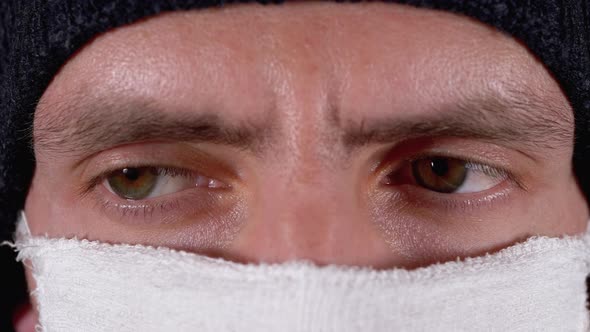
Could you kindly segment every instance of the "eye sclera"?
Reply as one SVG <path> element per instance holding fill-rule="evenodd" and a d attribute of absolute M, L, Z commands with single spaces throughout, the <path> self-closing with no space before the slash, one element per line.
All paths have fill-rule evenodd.
<path fill-rule="evenodd" d="M 76 169 L 80 169 L 81 181 L 77 188 L 77 192 L 82 196 L 101 183 L 110 173 L 127 168 L 151 167 L 165 169 L 171 172 L 185 172 L 191 174 L 198 174 L 223 181 L 224 183 L 239 186 L 243 179 L 243 169 L 235 166 L 242 163 L 243 156 L 239 151 L 219 149 L 207 144 L 199 144 L 188 142 L 181 142 L 161 140 L 141 141 L 116 146 L 87 157 L 76 163 Z"/>
<path fill-rule="evenodd" d="M 232 190 L 228 190 L 224 188 L 212 189 L 196 187 L 171 194 L 140 200 L 129 200 L 114 194 L 101 182 L 82 197 L 94 207 L 98 208 L 107 218 L 118 223 L 133 225 L 152 225 L 175 224 L 210 218 L 211 216 L 226 213 L 239 204 L 239 196 Z"/>
<path fill-rule="evenodd" d="M 420 154 L 420 155 L 407 159 L 400 163 L 395 168 L 389 167 L 378 173 L 382 174 L 380 183 L 387 186 L 411 185 L 418 188 L 435 194 L 452 195 L 466 195 L 483 193 L 499 185 L 507 180 L 509 180 L 524 189 L 520 182 L 515 179 L 513 175 L 502 167 L 493 166 L 480 161 L 476 161 L 472 159 L 438 154 Z M 462 165 L 465 169 L 465 175 L 457 177 L 463 182 L 454 190 L 442 190 L 438 191 L 423 185 L 419 179 L 416 179 L 416 172 L 415 163 L 419 162 L 430 161 L 432 162 L 436 160 L 447 160 Z M 473 173 L 482 174 L 493 181 L 488 181 L 487 187 L 479 190 L 461 189 L 465 184 L 466 181 L 473 177 Z M 480 183 L 485 182 L 480 179 Z M 434 164 L 431 164 L 434 168 Z"/>
<path fill-rule="evenodd" d="M 193 188 L 207 188 L 212 190 L 227 189 L 231 187 L 219 180 L 211 178 L 196 172 L 184 169 L 174 167 L 156 166 L 138 166 L 136 167 L 126 167 L 104 172 L 94 180 L 94 186 L 100 184 L 112 194 L 121 199 L 129 201 L 143 201 L 151 199 L 157 199 L 161 197 L 175 194 Z M 124 186 L 128 185 L 132 187 L 137 185 L 129 183 L 121 185 L 119 182 L 127 182 L 137 180 L 140 176 L 148 174 L 148 180 L 155 180 L 146 188 L 141 188 L 140 194 L 137 198 L 128 193 L 126 195 Z M 112 178 L 117 176 L 122 177 L 128 177 L 125 179 L 119 179 L 116 181 Z M 161 177 L 168 177 L 168 181 L 163 181 Z M 187 180 L 184 184 L 180 182 L 183 178 Z M 175 189 L 174 185 L 182 187 Z M 158 194 L 153 193 L 158 191 L 163 192 Z"/>
<path fill-rule="evenodd" d="M 241 194 L 244 180 L 243 155 L 204 144 L 195 144 L 188 142 L 144 141 L 114 147 L 86 158 L 77 164 L 75 169 L 79 175 L 73 190 L 80 203 L 102 214 L 105 218 L 118 224 L 141 225 L 151 225 L 187 223 L 197 220 L 206 220 L 223 215 L 231 214 L 241 203 Z M 141 200 L 130 200 L 113 193 L 104 183 L 111 173 L 130 167 L 137 168 L 141 167 L 156 168 L 168 174 L 181 174 L 192 179 L 199 175 L 217 180 L 226 185 L 215 188 L 206 188 L 191 183 L 190 189 Z"/>

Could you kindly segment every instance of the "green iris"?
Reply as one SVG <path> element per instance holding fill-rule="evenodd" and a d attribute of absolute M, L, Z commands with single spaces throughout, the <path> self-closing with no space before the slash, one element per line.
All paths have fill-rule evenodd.
<path fill-rule="evenodd" d="M 139 200 L 147 198 L 152 192 L 156 186 L 159 175 L 156 168 L 145 167 L 141 168 L 125 168 L 111 174 L 107 179 L 109 185 L 113 192 L 123 198 L 131 200 Z"/>
<path fill-rule="evenodd" d="M 467 162 L 458 159 L 437 157 L 438 158 L 429 158 L 417 160 L 412 163 L 412 169 L 413 175 L 419 185 L 436 192 L 445 193 L 452 193 L 458 190 L 465 182 L 468 172 Z"/>

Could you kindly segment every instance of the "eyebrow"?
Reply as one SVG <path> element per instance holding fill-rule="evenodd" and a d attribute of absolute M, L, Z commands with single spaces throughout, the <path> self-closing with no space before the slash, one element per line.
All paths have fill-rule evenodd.
<path fill-rule="evenodd" d="M 172 112 L 164 111 L 156 103 L 139 100 L 118 100 L 114 98 L 108 101 L 82 97 L 78 101 L 52 105 L 40 103 L 37 108 L 57 108 L 57 111 L 39 112 L 34 134 L 34 149 L 65 154 L 92 154 L 119 145 L 150 140 L 162 139 L 175 141 L 202 142 L 231 146 L 259 153 L 264 146 L 268 146 L 276 133 L 269 115 L 258 121 L 245 121 L 237 125 L 223 120 L 219 111 L 211 110 Z M 430 115 L 375 118 L 369 117 L 360 121 L 340 123 L 341 114 L 331 114 L 332 125 L 339 134 L 345 149 L 349 154 L 363 146 L 405 141 L 409 139 L 425 137 L 453 137 L 479 139 L 519 148 L 537 149 L 541 148 L 552 149 L 573 144 L 573 124 L 564 113 L 572 111 L 561 105 L 554 105 L 533 94 L 513 91 L 511 97 L 485 96 L 481 98 L 474 97 L 446 106 Z"/>
<path fill-rule="evenodd" d="M 538 149 L 555 149 L 573 144 L 573 118 L 567 119 L 566 112 L 574 112 L 563 105 L 548 104 L 539 98 L 527 94 L 527 103 L 520 101 L 517 97 L 523 92 L 518 92 L 508 99 L 504 99 L 493 96 L 466 99 L 455 104 L 444 106 L 439 110 L 429 115 L 403 119 L 398 117 L 375 119 L 366 119 L 358 123 L 349 122 L 343 138 L 344 145 L 352 150 L 366 145 L 400 141 L 424 137 L 451 137 L 477 139 L 515 148 Z"/>
<path fill-rule="evenodd" d="M 42 115 L 36 120 L 38 124 L 33 135 L 33 144 L 35 149 L 65 154 L 92 154 L 118 145 L 151 140 L 160 140 L 202 142 L 232 146 L 241 149 L 256 151 L 269 134 L 270 128 L 265 128 L 264 123 L 256 124 L 249 122 L 237 125 L 226 122 L 214 111 L 188 112 L 168 112 L 151 102 L 132 99 L 124 101 L 106 101 L 98 99 L 88 102 L 84 101 L 76 102 L 71 105 L 64 104 L 60 105 L 38 104 L 42 108 L 59 108 L 53 112 L 37 112 Z"/>

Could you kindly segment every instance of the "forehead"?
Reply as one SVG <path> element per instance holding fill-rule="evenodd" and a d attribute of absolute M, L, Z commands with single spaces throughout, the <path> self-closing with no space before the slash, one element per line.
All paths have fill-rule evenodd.
<path fill-rule="evenodd" d="M 484 88 L 500 95 L 507 94 L 507 90 L 535 90 L 546 96 L 559 95 L 559 89 L 540 63 L 521 45 L 504 35 L 469 19 L 451 14 L 391 4 L 352 4 L 297 3 L 277 6 L 241 5 L 218 9 L 167 14 L 106 33 L 89 44 L 63 68 L 43 98 L 50 103 L 76 95 L 90 97 L 139 96 L 173 104 L 180 109 L 190 109 L 196 102 L 207 107 L 220 107 L 227 111 L 249 109 L 252 116 L 300 94 L 334 98 L 352 113 L 367 109 L 386 112 L 398 106 L 410 112 L 429 112 L 434 104 L 451 103 L 462 94 L 475 93 Z"/>

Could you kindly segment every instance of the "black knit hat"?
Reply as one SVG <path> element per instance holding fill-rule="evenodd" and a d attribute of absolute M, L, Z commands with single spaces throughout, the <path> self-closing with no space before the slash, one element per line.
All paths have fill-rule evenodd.
<path fill-rule="evenodd" d="M 221 0 L 0 0 L 0 240 L 11 238 L 18 210 L 22 209 L 31 180 L 35 164 L 31 141 L 32 122 L 36 105 L 51 79 L 72 54 L 96 35 L 112 28 L 130 23 L 144 17 L 167 11 L 220 6 L 228 1 Z M 590 197 L 590 6 L 586 0 L 403 0 L 393 2 L 444 10 L 466 15 L 498 28 L 522 41 L 544 63 L 560 84 L 572 105 L 575 113 L 575 147 L 573 165 L 580 184 L 586 195 Z"/>

